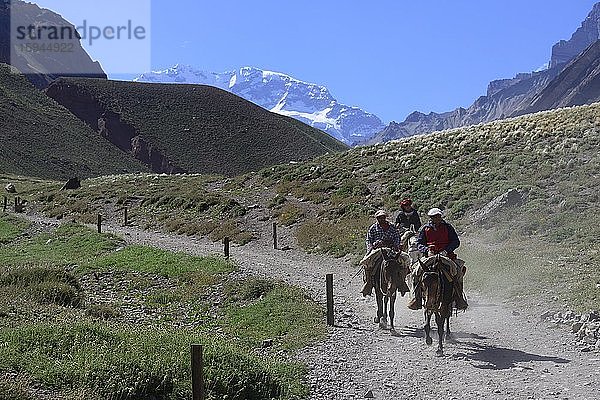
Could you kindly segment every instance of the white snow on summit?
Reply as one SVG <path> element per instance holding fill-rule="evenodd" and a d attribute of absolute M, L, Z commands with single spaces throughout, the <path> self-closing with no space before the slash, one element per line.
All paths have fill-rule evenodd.
<path fill-rule="evenodd" d="M 175 65 L 174 67 L 161 71 L 145 73 L 136 78 L 136 82 L 204 84 L 217 87 L 235 94 L 275 113 L 292 117 L 323 131 L 343 142 L 350 145 L 367 140 L 382 130 L 385 126 L 379 118 L 356 107 L 350 107 L 338 103 L 326 87 L 296 79 L 282 73 L 263 70 L 252 67 L 242 67 L 235 71 L 217 73 L 201 71 L 185 65 Z"/>

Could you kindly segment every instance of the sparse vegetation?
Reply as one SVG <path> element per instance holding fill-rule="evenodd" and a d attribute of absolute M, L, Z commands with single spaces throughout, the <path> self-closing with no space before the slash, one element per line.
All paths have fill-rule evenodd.
<path fill-rule="evenodd" d="M 25 195 L 50 212 L 57 207 L 66 215 L 78 215 L 74 203 L 82 198 L 99 208 L 107 202 L 130 205 L 133 222 L 140 226 L 167 229 L 179 233 L 205 235 L 219 241 L 226 235 L 238 238 L 237 243 L 246 243 L 256 233 L 251 221 L 270 215 L 291 226 L 296 233 L 299 244 L 306 250 L 341 256 L 350 254 L 357 260 L 364 253 L 364 237 L 375 210 L 384 208 L 393 213 L 399 208 L 398 201 L 407 195 L 413 199 L 422 213 L 432 206 L 441 207 L 463 235 L 481 236 L 490 231 L 496 233 L 492 240 L 501 243 L 530 243 L 523 249 L 524 257 L 539 256 L 536 247 L 541 243 L 549 244 L 555 254 L 575 254 L 565 262 L 570 276 L 590 276 L 597 281 L 593 265 L 600 260 L 594 239 L 599 233 L 598 195 L 594 188 L 598 186 L 600 161 L 596 148 L 600 133 L 599 104 L 546 112 L 367 147 L 356 148 L 342 153 L 322 156 L 308 162 L 270 167 L 259 172 L 230 179 L 192 175 L 172 177 L 146 175 L 110 177 L 87 180 L 79 194 L 47 193 L 45 184 L 25 184 Z M 599 308 L 596 288 L 581 284 L 582 279 L 568 278 L 569 284 L 578 289 L 568 291 L 569 301 L 581 308 Z M 489 202 L 511 189 L 516 189 L 525 196 L 523 204 L 517 207 L 494 210 L 483 216 L 476 216 Z M 559 283 L 560 279 L 556 277 L 542 284 L 547 288 Z"/>

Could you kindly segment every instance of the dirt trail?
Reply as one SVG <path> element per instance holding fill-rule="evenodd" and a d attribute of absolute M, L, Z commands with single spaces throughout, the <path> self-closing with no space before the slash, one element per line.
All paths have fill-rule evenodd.
<path fill-rule="evenodd" d="M 327 340 L 303 351 L 299 356 L 310 368 L 309 384 L 312 390 L 311 399 L 363 399 L 371 393 L 377 399 L 600 399 L 600 353 L 581 353 L 572 346 L 572 339 L 567 332 L 524 312 L 520 312 L 501 302 L 489 300 L 466 289 L 470 304 L 468 311 L 452 318 L 451 325 L 456 340 L 446 343 L 444 357 L 435 357 L 436 346 L 426 346 L 422 330 L 422 313 L 406 309 L 407 298 L 398 297 L 396 304 L 396 336 L 372 323 L 376 307 L 374 298 L 364 298 L 358 293 L 362 282 L 360 276 L 349 281 L 355 270 L 346 260 L 306 254 L 299 250 L 273 250 L 267 240 L 259 240 L 242 247 L 232 247 L 231 256 L 244 270 L 262 276 L 274 277 L 308 289 L 318 301 L 325 303 L 325 275 L 333 272 L 336 327 L 330 328 Z M 128 243 L 143 244 L 196 255 L 222 253 L 222 245 L 201 239 L 140 230 L 136 228 L 105 225 L 103 230 L 123 237 Z M 47 224 L 57 222 L 30 216 L 34 220 Z"/>

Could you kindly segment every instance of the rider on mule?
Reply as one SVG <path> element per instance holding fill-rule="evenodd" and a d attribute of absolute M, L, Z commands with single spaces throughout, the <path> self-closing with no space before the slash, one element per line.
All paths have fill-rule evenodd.
<path fill-rule="evenodd" d="M 361 263 L 365 268 L 365 274 L 364 278 L 365 284 L 361 291 L 364 296 L 371 295 L 373 284 L 372 279 L 372 275 L 377 263 L 381 263 L 381 252 L 374 252 L 378 249 L 390 249 L 395 253 L 399 253 L 400 245 L 400 235 L 398 229 L 392 224 L 387 221 L 388 214 L 385 210 L 380 210 L 375 213 L 376 223 L 372 224 L 368 231 L 366 241 L 366 248 L 367 252 Z"/>
<path fill-rule="evenodd" d="M 457 264 L 457 273 L 453 280 L 454 290 L 454 298 L 457 309 L 462 310 L 466 309 L 468 305 L 465 299 L 463 291 L 463 273 L 462 269 L 464 262 L 458 259 L 454 251 L 460 245 L 460 241 L 454 227 L 443 219 L 443 212 L 438 208 L 433 208 L 427 213 L 430 218 L 430 222 L 423 226 L 419 232 L 418 241 L 419 249 L 425 256 L 431 256 L 439 254 L 448 258 Z M 422 304 L 420 285 L 418 283 L 420 280 L 420 268 L 416 268 L 414 277 L 414 298 L 409 302 L 408 307 L 414 310 L 420 309 Z"/>
<path fill-rule="evenodd" d="M 397 215 L 395 223 L 401 234 L 402 234 L 413 227 L 414 232 L 418 231 L 422 224 L 418 212 L 412 207 L 413 203 L 411 199 L 405 199 L 400 202 L 401 209 L 398 215 Z"/>
<path fill-rule="evenodd" d="M 380 210 L 375 213 L 375 217 L 377 222 L 371 225 L 368 231 L 366 243 L 367 253 L 368 253 L 375 249 L 385 247 L 392 248 L 395 252 L 399 251 L 400 243 L 400 235 L 398 229 L 387 221 L 388 214 L 385 210 Z"/>

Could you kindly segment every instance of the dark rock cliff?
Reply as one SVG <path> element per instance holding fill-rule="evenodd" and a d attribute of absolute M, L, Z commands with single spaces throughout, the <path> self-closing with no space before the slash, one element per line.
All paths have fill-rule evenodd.
<path fill-rule="evenodd" d="M 600 3 L 596 3 L 591 11 L 581 25 L 572 36 L 570 40 L 562 40 L 555 44 L 552 49 L 552 54 L 550 64 L 550 68 L 569 62 L 587 48 L 593 43 L 600 39 Z"/>
<path fill-rule="evenodd" d="M 173 174 L 187 172 L 172 164 L 162 152 L 138 134 L 132 126 L 122 119 L 120 115 L 110 110 L 90 94 L 78 87 L 58 79 L 47 88 L 46 94 L 60 104 L 69 110 L 76 116 L 95 130 L 102 136 L 123 151 L 128 153 L 150 167 L 153 172 Z"/>

